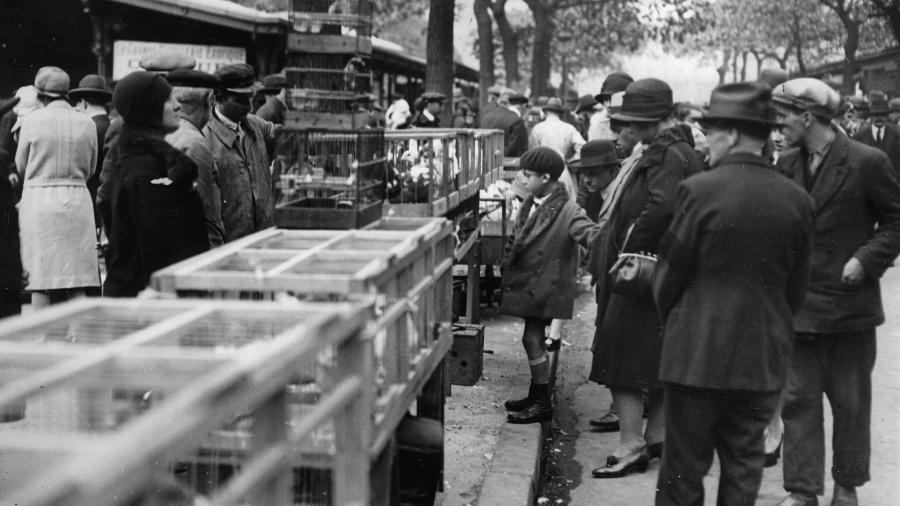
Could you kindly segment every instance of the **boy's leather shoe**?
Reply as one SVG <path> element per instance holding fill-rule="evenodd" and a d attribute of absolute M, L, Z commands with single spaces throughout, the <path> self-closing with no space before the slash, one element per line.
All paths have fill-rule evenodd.
<path fill-rule="evenodd" d="M 540 401 L 536 401 L 523 410 L 516 412 L 512 412 L 508 414 L 508 422 L 516 424 L 525 424 L 547 422 L 551 421 L 553 417 L 553 409 L 549 403 L 545 403 Z"/>
<path fill-rule="evenodd" d="M 856 491 L 854 487 L 843 487 L 837 484 L 835 484 L 833 497 L 831 505 L 834 506 L 858 506 L 858 501 Z"/>

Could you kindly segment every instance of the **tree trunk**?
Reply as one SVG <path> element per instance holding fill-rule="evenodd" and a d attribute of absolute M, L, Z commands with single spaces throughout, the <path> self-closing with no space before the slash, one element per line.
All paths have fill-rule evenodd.
<path fill-rule="evenodd" d="M 740 77 L 740 82 L 745 82 L 746 80 L 747 69 L 748 55 L 748 51 L 744 50 L 742 54 L 742 59 Z"/>
<path fill-rule="evenodd" d="M 479 72 L 479 96 L 481 109 L 487 102 L 488 94 L 487 90 L 495 84 L 494 49 L 492 22 L 490 17 L 488 0 L 474 0 L 473 9 L 477 24 L 478 42 Z"/>
<path fill-rule="evenodd" d="M 842 93 L 846 95 L 852 95 L 855 89 L 854 75 L 856 70 L 856 54 L 859 44 L 859 29 L 860 23 L 851 19 L 849 16 L 842 16 L 842 22 L 844 23 L 846 31 L 846 38 L 844 46 L 845 57 L 843 71 L 843 76 Z"/>
<path fill-rule="evenodd" d="M 724 84 L 728 70 L 728 66 L 731 58 L 731 51 L 727 49 L 723 51 L 722 60 L 721 64 L 716 68 L 716 70 L 719 76 L 719 85 Z"/>
<path fill-rule="evenodd" d="M 454 77 L 453 38 L 454 8 L 454 0 L 430 0 L 430 7 L 426 45 L 426 90 L 442 93 L 448 97 L 447 104 L 440 116 L 440 124 L 447 126 L 452 124 L 452 96 Z"/>
<path fill-rule="evenodd" d="M 759 80 L 762 65 L 766 58 L 765 55 L 760 54 L 760 52 L 756 50 L 749 51 L 753 56 L 755 60 L 756 64 L 756 70 L 757 80 Z"/>
<path fill-rule="evenodd" d="M 512 27 L 506 15 L 505 10 L 506 0 L 495 0 L 491 8 L 502 42 L 502 49 L 507 86 L 516 87 L 520 84 L 521 78 L 519 71 L 519 39 L 518 34 Z"/>
<path fill-rule="evenodd" d="M 732 75 L 732 82 L 738 82 L 738 61 L 739 53 L 737 50 L 733 50 L 732 63 L 731 61 Z"/>
<path fill-rule="evenodd" d="M 550 90 L 551 55 L 553 34 L 555 33 L 555 23 L 553 17 L 554 9 L 545 5 L 541 0 L 525 0 L 531 11 L 535 21 L 534 38 L 532 49 L 531 88 L 531 96 L 550 95 Z"/>
<path fill-rule="evenodd" d="M 806 71 L 806 66 L 803 57 L 803 43 L 800 22 L 800 13 L 793 12 L 793 17 L 792 34 L 794 39 L 793 43 L 795 47 L 796 57 L 798 66 L 798 70 L 801 75 L 805 75 Z M 788 52 L 785 52 L 785 65 L 786 63 Z"/>

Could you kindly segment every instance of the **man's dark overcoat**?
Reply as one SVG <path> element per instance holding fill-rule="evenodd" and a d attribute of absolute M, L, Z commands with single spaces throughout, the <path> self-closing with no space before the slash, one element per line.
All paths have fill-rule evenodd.
<path fill-rule="evenodd" d="M 624 184 L 621 195 L 612 211 L 611 218 L 597 247 L 592 265 L 592 273 L 597 280 L 597 329 L 592 347 L 593 359 L 590 380 L 605 384 L 637 388 L 656 382 L 661 344 L 661 325 L 654 303 L 611 293 L 608 272 L 615 262 L 620 251 L 635 253 L 657 253 L 659 244 L 673 217 L 677 185 L 686 178 L 702 170 L 703 164 L 693 146 L 693 137 L 688 126 L 680 125 L 665 130 L 650 144 Z M 634 228 L 627 245 L 623 248 L 628 230 L 634 223 Z"/>
<path fill-rule="evenodd" d="M 747 153 L 728 155 L 714 170 L 689 178 L 679 185 L 675 218 L 660 245 L 660 255 L 654 282 L 655 299 L 664 324 L 660 377 L 663 381 L 697 388 L 771 392 L 783 388 L 794 340 L 793 313 L 799 309 L 808 281 L 813 217 L 813 200 L 801 187 L 776 172 L 763 156 Z"/>
<path fill-rule="evenodd" d="M 878 149 L 882 151 L 887 155 L 896 174 L 900 176 L 900 126 L 886 121 L 882 137 L 882 141 L 879 143 L 875 141 L 871 123 L 867 123 L 855 134 L 854 139 L 867 145 Z"/>
<path fill-rule="evenodd" d="M 518 114 L 503 107 L 497 107 L 484 117 L 480 123 L 480 128 L 502 130 L 504 134 L 505 149 L 504 156 L 509 157 L 520 157 L 524 152 L 528 150 L 528 133 L 524 121 Z"/>
<path fill-rule="evenodd" d="M 815 206 L 815 234 L 811 264 L 812 268 L 807 294 L 795 320 L 796 331 L 807 333 L 851 332 L 872 329 L 885 321 L 878 281 L 900 252 L 900 186 L 889 160 L 883 152 L 838 134 L 822 164 L 811 190 Z M 785 152 L 778 160 L 777 169 L 801 185 L 806 187 L 805 162 L 807 156 L 805 148 Z M 867 274 L 860 285 L 852 286 L 842 282 L 843 267 L 851 257 L 857 257 Z"/>

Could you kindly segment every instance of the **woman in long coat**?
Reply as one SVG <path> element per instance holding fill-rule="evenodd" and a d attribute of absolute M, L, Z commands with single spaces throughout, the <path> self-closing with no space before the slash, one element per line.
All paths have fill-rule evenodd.
<path fill-rule="evenodd" d="M 22 260 L 29 277 L 28 289 L 32 292 L 32 304 L 36 307 L 45 306 L 56 300 L 64 300 L 67 296 L 81 294 L 85 288 L 99 286 L 98 262 L 93 207 L 86 183 L 95 170 L 98 153 L 96 130 L 93 122 L 86 116 L 74 110 L 65 100 L 69 85 L 69 76 L 58 67 L 43 67 L 38 71 L 35 81 L 38 97 L 44 107 L 28 115 L 22 122 L 15 159 L 18 172 L 24 184 L 19 213 Z"/>
<path fill-rule="evenodd" d="M 108 274 L 104 286 L 106 295 L 113 297 L 133 297 L 146 287 L 153 272 L 179 261 L 208 250 L 209 245 L 203 203 L 194 187 L 199 170 L 192 159 L 165 141 L 165 135 L 178 129 L 178 104 L 171 96 L 172 87 L 160 76 L 149 72 L 133 72 L 119 82 L 113 96 L 113 103 L 125 121 L 115 148 L 115 168 L 111 182 L 111 222 L 109 228 Z"/>
<path fill-rule="evenodd" d="M 644 79 L 631 83 L 625 93 L 621 112 L 611 119 L 628 122 L 647 148 L 624 185 L 621 196 L 611 214 L 611 221 L 597 252 L 598 300 L 596 331 L 593 348 L 594 357 L 590 379 L 610 387 L 620 420 L 620 443 L 605 465 L 592 471 L 595 478 L 611 478 L 623 476 L 634 470 L 642 470 L 650 459 L 660 455 L 664 436 L 662 393 L 658 379 L 660 353 L 662 344 L 661 323 L 651 298 L 639 299 L 612 292 L 607 272 L 614 266 L 619 252 L 656 254 L 661 238 L 672 220 L 678 182 L 703 169 L 702 162 L 694 149 L 690 128 L 677 124 L 673 118 L 672 92 L 666 83 L 655 79 Z M 646 431 L 642 431 L 643 393 L 647 393 L 649 418 Z"/>

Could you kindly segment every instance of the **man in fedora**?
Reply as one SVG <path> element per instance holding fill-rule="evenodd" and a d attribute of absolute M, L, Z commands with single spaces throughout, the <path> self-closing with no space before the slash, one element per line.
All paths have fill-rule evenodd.
<path fill-rule="evenodd" d="M 718 504 L 755 504 L 761 482 L 765 458 L 764 431 L 777 406 L 785 381 L 794 339 L 793 314 L 799 309 L 808 279 L 813 220 L 813 201 L 802 188 L 778 175 L 764 154 L 771 129 L 775 127 L 770 88 L 761 82 L 726 84 L 712 91 L 709 114 L 699 121 L 709 130 L 710 170 L 680 183 L 674 217 L 660 245 L 654 288 L 655 301 L 664 322 L 660 377 L 665 383 L 666 446 L 658 479 L 656 505 L 704 505 L 703 479 L 712 464 L 714 452 L 718 454 L 721 469 L 718 490 Z"/>
<path fill-rule="evenodd" d="M 266 98 L 265 103 L 256 111 L 256 115 L 263 119 L 279 125 L 284 125 L 285 114 L 288 109 L 286 102 L 286 88 L 287 86 L 285 76 L 281 74 L 267 75 L 263 80 L 263 87 L 258 93 L 264 94 Z"/>
<path fill-rule="evenodd" d="M 615 145 L 612 141 L 595 140 L 585 143 L 581 148 L 579 158 L 568 162 L 568 167 L 577 174 L 579 183 L 577 201 L 592 221 L 597 222 L 603 203 L 610 195 L 610 184 L 618 174 L 620 165 Z"/>
<path fill-rule="evenodd" d="M 888 120 L 890 108 L 885 96 L 882 92 L 873 92 L 869 110 L 869 122 L 855 134 L 854 139 L 865 144 L 876 148 L 882 151 L 888 156 L 895 171 L 900 175 L 900 127 L 895 123 Z"/>
<path fill-rule="evenodd" d="M 601 91 L 594 97 L 597 103 L 601 106 L 597 112 L 591 116 L 589 124 L 587 140 L 603 139 L 610 140 L 615 137 L 610 127 L 609 108 L 611 97 L 616 93 L 624 92 L 629 84 L 635 80 L 630 75 L 624 72 L 617 71 L 609 74 L 604 81 L 601 87 Z"/>
<path fill-rule="evenodd" d="M 834 421 L 832 470 L 835 486 L 832 506 L 857 505 L 855 488 L 868 482 L 871 446 L 870 424 L 872 391 L 871 376 L 876 356 L 876 327 L 884 322 L 879 280 L 900 252 L 900 184 L 886 154 L 839 133 L 830 121 L 840 110 L 840 96 L 827 84 L 817 79 L 799 78 L 785 82 L 772 92 L 786 146 L 798 148 L 784 152 L 777 162 L 777 169 L 809 192 L 815 203 L 815 241 L 812 252 L 812 271 L 805 298 L 794 319 L 797 338 L 783 398 L 784 443 L 783 452 L 784 487 L 791 495 L 780 504 L 787 506 L 816 505 L 824 489 L 825 442 L 823 394 L 828 397 Z"/>
<path fill-rule="evenodd" d="M 212 92 L 217 87 L 218 81 L 214 76 L 206 72 L 193 69 L 177 69 L 167 73 L 166 80 L 173 86 L 172 96 L 178 103 L 180 107 L 178 111 L 179 128 L 166 136 L 166 141 L 174 147 L 182 151 L 197 164 L 198 172 L 196 190 L 203 204 L 208 238 L 210 249 L 224 244 L 224 226 L 222 216 L 222 199 L 218 173 L 208 139 L 203 135 L 203 129 L 209 120 L 211 113 L 209 104 Z"/>
<path fill-rule="evenodd" d="M 249 113 L 251 108 L 250 97 L 263 86 L 257 80 L 253 66 L 243 63 L 223 65 L 214 74 L 218 81 L 214 96 L 214 107 L 209 120 L 203 130 L 204 136 L 208 139 L 218 173 L 222 202 L 222 215 L 225 243 L 274 225 L 275 204 L 270 166 L 278 126 Z"/>
<path fill-rule="evenodd" d="M 566 112 L 562 102 L 559 98 L 553 97 L 548 99 L 546 104 L 541 107 L 547 118 L 533 127 L 529 136 L 529 149 L 541 146 L 545 146 L 555 150 L 564 159 L 569 159 L 578 154 L 585 141 L 574 126 L 562 120 L 562 115 Z"/>
<path fill-rule="evenodd" d="M 81 79 L 77 88 L 69 91 L 69 101 L 76 109 L 89 117 L 95 123 L 98 143 L 102 143 L 106 137 L 106 133 L 110 125 L 107 106 L 111 100 L 112 93 L 102 76 L 95 74 L 89 74 Z M 96 170 L 88 180 L 87 185 L 91 198 L 92 203 L 96 201 L 97 190 L 100 183 L 100 177 L 103 161 L 103 153 L 98 158 Z M 99 216 L 95 212 L 95 218 L 100 228 Z"/>
<path fill-rule="evenodd" d="M 890 122 L 896 125 L 900 124 L 900 98 L 895 98 L 888 101 L 889 107 L 889 112 L 888 117 Z"/>
<path fill-rule="evenodd" d="M 446 98 L 443 94 L 435 92 L 426 92 L 421 96 L 422 108 L 417 114 L 413 120 L 412 125 L 417 128 L 437 128 L 441 125 L 439 116 L 443 109 L 443 105 Z"/>

